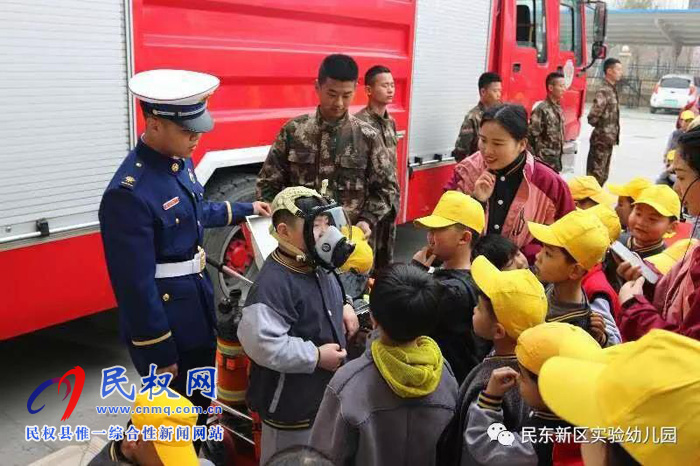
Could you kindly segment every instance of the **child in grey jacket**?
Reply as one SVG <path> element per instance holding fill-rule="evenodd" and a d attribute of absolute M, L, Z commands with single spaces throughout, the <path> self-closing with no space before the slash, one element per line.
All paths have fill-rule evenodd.
<path fill-rule="evenodd" d="M 330 227 L 327 209 L 334 209 L 338 206 L 309 188 L 291 187 L 280 192 L 272 202 L 273 236 L 278 240 L 279 246 L 266 260 L 247 297 L 237 334 L 243 348 L 251 363 L 246 401 L 250 409 L 258 413 L 262 422 L 261 451 L 260 463 L 264 465 L 273 454 L 290 446 L 307 444 L 313 421 L 327 384 L 346 356 L 346 340 L 357 327 L 357 319 L 351 307 L 344 305 L 345 299 L 337 277 L 320 265 L 316 257 L 311 261 L 313 241 L 319 242 Z"/>
<path fill-rule="evenodd" d="M 329 456 L 334 464 L 371 466 L 390 465 L 434 465 L 436 443 L 441 432 L 453 416 L 458 388 L 456 381 L 437 344 L 425 335 L 433 329 L 439 318 L 439 305 L 442 286 L 432 276 L 413 266 L 402 264 L 394 264 L 382 270 L 378 276 L 370 296 L 370 308 L 373 323 L 379 334 L 364 355 L 340 368 L 332 378 L 326 390 L 312 429 L 310 445 Z"/>
<path fill-rule="evenodd" d="M 518 368 L 500 367 L 491 373 L 487 386 L 480 394 L 478 400 L 469 406 L 469 424 L 464 435 L 470 443 L 481 446 L 480 458 L 482 463 L 495 466 L 545 466 L 553 464 L 555 448 L 561 452 L 565 452 L 568 459 L 580 459 L 580 445 L 565 435 L 554 436 L 554 431 L 573 433 L 573 426 L 553 414 L 542 399 L 538 387 L 538 379 L 541 367 L 549 359 L 560 354 L 565 347 L 575 347 L 578 351 L 597 352 L 601 347 L 584 329 L 566 323 L 552 322 L 541 324 L 523 331 L 518 338 L 515 350 Z M 516 384 L 519 393 L 531 411 L 522 425 L 501 437 L 505 422 L 502 402 L 507 394 L 516 391 Z"/>
<path fill-rule="evenodd" d="M 452 452 L 438 452 L 444 464 L 472 465 L 477 464 L 491 465 L 493 446 L 486 437 L 470 435 L 469 427 L 475 422 L 468 408 L 477 401 L 484 405 L 499 403 L 503 411 L 503 423 L 508 430 L 516 430 L 525 422 L 529 411 L 522 398 L 516 391 L 507 392 L 503 398 L 498 400 L 483 393 L 494 370 L 505 367 L 518 368 L 515 353 L 516 342 L 520 334 L 527 329 L 543 323 L 547 312 L 547 304 L 544 288 L 529 270 L 521 270 L 499 271 L 484 255 L 475 259 L 472 265 L 472 274 L 476 283 L 480 290 L 479 303 L 474 313 L 474 330 L 478 336 L 494 342 L 494 350 L 484 361 L 471 372 L 460 389 L 458 426 L 462 435 L 461 453 L 457 455 Z"/>

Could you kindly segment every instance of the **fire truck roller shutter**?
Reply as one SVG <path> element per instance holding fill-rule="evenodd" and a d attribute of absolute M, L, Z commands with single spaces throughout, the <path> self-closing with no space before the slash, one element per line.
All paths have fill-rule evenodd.
<path fill-rule="evenodd" d="M 24 1 L 3 1 L 0 25 L 0 54 L 3 58 L 0 91 L 3 149 L 0 153 L 0 226 L 0 243 L 44 234 L 71 231 L 81 226 L 97 226 L 97 212 L 102 193 L 114 172 L 129 150 L 129 108 L 127 92 L 128 63 L 125 2 L 121 0 L 61 1 L 42 0 Z M 48 230 L 37 225 L 39 219 L 47 220 Z"/>
<path fill-rule="evenodd" d="M 408 195 L 401 196 L 406 220 L 426 215 L 437 202 L 442 192 L 441 188 L 451 177 L 454 160 L 450 155 L 453 149 L 465 116 L 479 101 L 478 82 L 479 76 L 486 70 L 491 24 L 492 0 L 442 0 L 438 2 L 430 0 L 418 0 L 417 7 L 413 63 L 408 150 L 408 160 L 410 177 Z"/>

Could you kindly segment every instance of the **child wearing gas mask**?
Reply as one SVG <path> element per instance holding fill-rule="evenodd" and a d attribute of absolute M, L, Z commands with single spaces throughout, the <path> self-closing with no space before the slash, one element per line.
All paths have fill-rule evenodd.
<path fill-rule="evenodd" d="M 262 421 L 261 464 L 265 463 L 275 452 L 291 446 L 307 444 L 311 428 L 327 384 L 346 357 L 346 340 L 357 331 L 358 322 L 352 307 L 348 305 L 335 270 L 348 260 L 355 246 L 341 231 L 350 231 L 349 224 L 341 206 L 311 189 L 293 186 L 280 192 L 273 201 L 271 234 L 278 240 L 279 246 L 266 260 L 247 297 L 237 334 L 244 350 L 251 360 L 247 401 L 250 408 L 259 414 Z"/>

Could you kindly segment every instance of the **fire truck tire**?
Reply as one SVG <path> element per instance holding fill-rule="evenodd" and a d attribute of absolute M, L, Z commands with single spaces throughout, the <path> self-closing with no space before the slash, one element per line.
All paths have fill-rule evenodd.
<path fill-rule="evenodd" d="M 239 224 L 226 227 L 205 229 L 204 247 L 208 256 L 213 258 L 219 262 L 231 266 L 231 257 L 235 257 L 238 266 L 233 268 L 252 281 L 258 272 L 255 262 L 251 255 L 246 253 L 252 251 L 252 246 L 249 250 L 244 247 L 245 239 Z M 206 185 L 206 196 L 210 201 L 251 202 L 255 200 L 255 192 L 256 174 L 237 173 L 217 176 Z M 229 278 L 218 272 L 211 266 L 207 264 L 208 271 L 211 278 L 214 290 L 215 306 L 220 302 L 222 298 L 227 297 L 231 289 L 236 288 L 243 290 L 244 298 L 247 293 L 248 286 L 235 279 Z"/>

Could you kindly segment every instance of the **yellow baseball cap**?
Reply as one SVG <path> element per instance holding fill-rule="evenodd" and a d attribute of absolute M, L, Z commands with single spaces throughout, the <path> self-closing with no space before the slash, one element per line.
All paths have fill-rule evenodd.
<path fill-rule="evenodd" d="M 599 204 L 584 211 L 587 213 L 595 215 L 607 229 L 611 244 L 618 239 L 622 231 L 622 227 L 618 215 L 612 207 L 603 204 Z"/>
<path fill-rule="evenodd" d="M 584 347 L 589 346 L 591 351 L 600 349 L 600 345 L 582 328 L 567 323 L 557 322 L 549 322 L 532 327 L 523 331 L 518 338 L 515 353 L 519 363 L 533 373 L 538 375 L 545 361 L 552 357 L 559 356 L 563 343 L 574 344 Z"/>
<path fill-rule="evenodd" d="M 643 440 L 647 431 L 647 441 L 621 443 L 623 447 L 638 463 L 652 465 L 679 465 L 700 464 L 700 349 L 700 342 L 668 331 L 655 329 L 636 341 L 594 351 L 588 348 L 573 352 L 574 345 L 563 348 L 559 356 L 552 357 L 543 364 L 538 381 L 540 392 L 547 406 L 557 415 L 576 426 L 603 429 L 641 430 Z M 660 436 L 662 429 L 676 428 L 675 441 L 666 443 L 653 442 L 653 435 Z"/>
<path fill-rule="evenodd" d="M 612 193 L 618 196 L 626 197 L 630 197 L 636 200 L 643 190 L 653 185 L 653 183 L 649 180 L 641 177 L 637 177 L 624 184 L 608 184 L 607 189 Z"/>
<path fill-rule="evenodd" d="M 484 256 L 478 256 L 472 264 L 471 273 L 475 282 L 480 289 L 491 301 L 497 320 L 505 328 L 507 335 L 516 340 L 524 330 L 545 322 L 548 306 L 544 288 L 532 272 L 526 269 L 506 271 L 500 271 Z"/>
<path fill-rule="evenodd" d="M 698 239 L 684 239 L 674 243 L 661 253 L 648 257 L 645 259 L 653 264 L 663 275 L 667 274 L 674 265 L 683 258 L 686 253 L 690 253 L 698 243 Z"/>
<path fill-rule="evenodd" d="M 638 199 L 635 200 L 634 204 L 646 204 L 653 208 L 660 214 L 666 217 L 675 217 L 679 220 L 681 213 L 681 203 L 678 194 L 670 187 L 666 185 L 652 185 L 644 190 L 640 195 Z"/>
<path fill-rule="evenodd" d="M 131 420 L 134 426 L 141 431 L 145 425 L 153 426 L 156 430 L 162 426 L 173 427 L 173 433 L 180 427 L 186 427 L 191 430 L 196 425 L 198 416 L 194 411 L 194 405 L 184 395 L 174 399 L 169 397 L 164 393 L 149 400 L 147 393 L 139 393 L 136 398 L 133 413 Z M 199 461 L 191 440 L 176 440 L 173 434 L 173 441 L 162 440 L 158 437 L 153 442 L 157 453 L 164 466 L 199 466 Z M 170 415 L 166 414 L 169 410 Z"/>
<path fill-rule="evenodd" d="M 605 204 L 610 205 L 616 203 L 616 198 L 611 194 L 602 188 L 596 179 L 592 176 L 581 176 L 572 178 L 567 182 L 573 198 L 576 201 L 589 198 L 599 204 Z"/>
<path fill-rule="evenodd" d="M 348 259 L 339 269 L 343 272 L 349 272 L 350 270 L 354 270 L 361 274 L 368 274 L 372 268 L 374 261 L 374 257 L 372 248 L 364 238 L 364 234 L 360 228 L 352 225 L 351 230 L 351 237 L 355 245 L 355 248 Z M 347 237 L 348 230 L 346 226 L 341 228 L 341 232 Z"/>
<path fill-rule="evenodd" d="M 549 226 L 528 221 L 528 228 L 533 237 L 544 244 L 563 248 L 581 265 L 588 270 L 603 260 L 610 243 L 610 237 L 607 229 L 596 215 L 589 213 L 585 210 L 578 210 L 569 213 Z"/>
<path fill-rule="evenodd" d="M 686 110 L 680 113 L 680 119 L 685 121 L 690 120 L 694 120 L 696 116 L 691 110 Z"/>
<path fill-rule="evenodd" d="M 431 215 L 414 220 L 415 224 L 428 228 L 442 228 L 457 224 L 461 224 L 474 230 L 479 233 L 483 232 L 485 225 L 485 217 L 484 210 L 481 204 L 470 196 L 458 191 L 446 191 L 441 197 Z"/>

